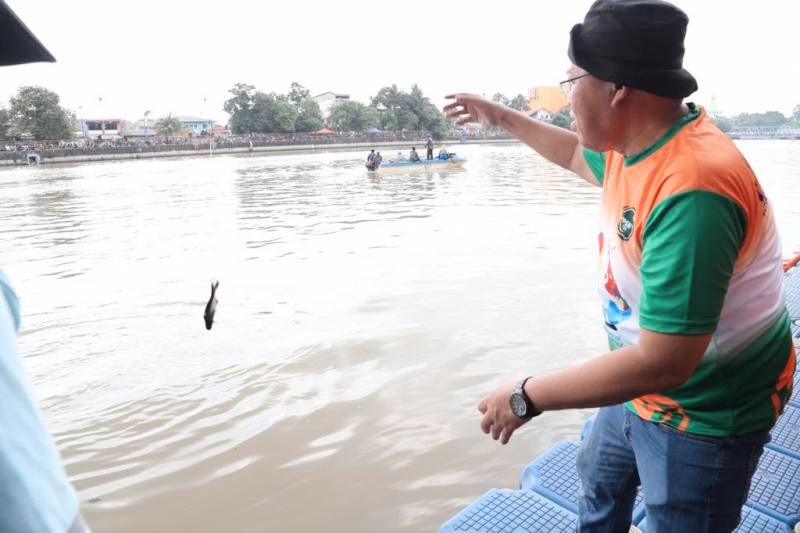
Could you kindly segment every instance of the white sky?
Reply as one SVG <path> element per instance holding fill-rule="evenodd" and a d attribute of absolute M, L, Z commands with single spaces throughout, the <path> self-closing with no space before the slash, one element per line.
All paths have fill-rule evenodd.
<path fill-rule="evenodd" d="M 22 85 L 42 85 L 60 94 L 63 105 L 82 117 L 139 119 L 147 109 L 156 118 L 169 112 L 228 120 L 221 108 L 234 82 L 247 82 L 266 92 L 286 93 L 294 80 L 316 94 L 330 90 L 347 93 L 364 103 L 382 87 L 394 83 L 406 91 L 416 82 L 437 106 L 443 104 L 445 93 L 462 91 L 513 96 L 537 85 L 556 85 L 570 65 L 566 53 L 570 27 L 582 20 L 591 0 L 495 0 L 491 2 L 408 0 L 401 2 L 346 0 L 318 2 L 233 0 L 8 0 L 9 5 L 57 58 L 56 62 L 2 68 L 0 99 L 5 101 Z M 673 0 L 690 15 L 684 65 L 698 80 L 700 90 L 688 100 L 707 105 L 714 94 L 719 112 L 727 114 L 776 110 L 788 115 L 800 101 L 799 31 L 800 3 L 796 0 Z"/>

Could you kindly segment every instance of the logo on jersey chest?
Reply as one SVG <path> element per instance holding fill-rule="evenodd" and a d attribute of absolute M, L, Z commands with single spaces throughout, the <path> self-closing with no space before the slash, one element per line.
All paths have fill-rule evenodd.
<path fill-rule="evenodd" d="M 625 206 L 623 208 L 617 229 L 617 233 L 620 239 L 627 242 L 631 237 L 633 233 L 635 212 L 635 207 Z"/>

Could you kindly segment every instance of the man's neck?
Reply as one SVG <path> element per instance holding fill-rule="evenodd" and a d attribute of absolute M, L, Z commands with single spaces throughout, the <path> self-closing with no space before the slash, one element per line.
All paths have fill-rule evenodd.
<path fill-rule="evenodd" d="M 653 111 L 638 116 L 645 118 L 630 117 L 627 122 L 626 134 L 623 141 L 617 149 L 627 158 L 641 153 L 656 143 L 682 118 L 690 113 L 689 107 L 683 103 L 679 105 Z"/>

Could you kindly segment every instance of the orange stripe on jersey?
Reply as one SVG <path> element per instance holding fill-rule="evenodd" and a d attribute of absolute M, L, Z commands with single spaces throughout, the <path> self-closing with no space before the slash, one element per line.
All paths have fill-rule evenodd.
<path fill-rule="evenodd" d="M 792 344 L 790 356 L 784 368 L 777 380 L 775 386 L 775 390 L 770 397 L 774 411 L 774 417 L 776 420 L 781 413 L 785 404 L 792 393 L 793 385 L 793 379 L 796 363 L 796 349 Z"/>
<path fill-rule="evenodd" d="M 660 422 L 665 422 L 671 419 L 675 415 L 680 416 L 681 422 L 676 428 L 684 432 L 689 425 L 690 419 L 683 408 L 671 398 L 657 393 L 653 393 L 632 400 L 631 403 L 639 416 L 652 422 L 656 413 L 661 413 L 665 415 Z"/>

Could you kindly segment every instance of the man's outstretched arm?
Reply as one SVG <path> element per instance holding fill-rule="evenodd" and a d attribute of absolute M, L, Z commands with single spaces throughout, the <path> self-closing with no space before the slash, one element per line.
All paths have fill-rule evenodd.
<path fill-rule="evenodd" d="M 536 120 L 507 106 L 488 100 L 477 95 L 458 93 L 445 97 L 454 100 L 444 108 L 447 118 L 456 120 L 456 125 L 462 125 L 468 122 L 480 122 L 487 125 L 499 127 L 526 144 L 548 160 L 578 175 L 590 184 L 601 186 L 583 157 L 583 148 L 574 132 Z"/>

